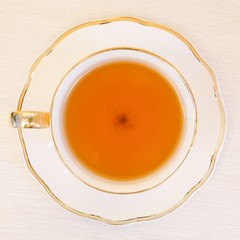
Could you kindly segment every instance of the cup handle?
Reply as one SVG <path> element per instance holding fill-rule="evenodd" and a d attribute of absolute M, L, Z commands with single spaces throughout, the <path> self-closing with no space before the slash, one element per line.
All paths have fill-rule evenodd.
<path fill-rule="evenodd" d="M 42 128 L 46 128 L 50 126 L 49 123 L 49 112 L 30 111 L 17 111 L 11 113 L 11 123 L 14 128 L 35 128 L 37 129 Z"/>

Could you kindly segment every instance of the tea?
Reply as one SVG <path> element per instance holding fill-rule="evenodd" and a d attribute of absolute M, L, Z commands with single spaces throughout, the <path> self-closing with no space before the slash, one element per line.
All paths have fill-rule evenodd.
<path fill-rule="evenodd" d="M 183 127 L 183 111 L 179 96 L 173 87 L 164 76 L 146 65 L 140 63 L 128 61 L 119 61 L 110 63 L 97 67 L 89 72 L 78 81 L 68 95 L 64 111 L 64 129 L 67 141 L 72 151 L 75 155 L 79 162 L 89 170 L 97 175 L 108 179 L 125 181 L 137 179 L 148 175 L 154 172 L 166 163 L 175 150 L 179 143 Z"/>

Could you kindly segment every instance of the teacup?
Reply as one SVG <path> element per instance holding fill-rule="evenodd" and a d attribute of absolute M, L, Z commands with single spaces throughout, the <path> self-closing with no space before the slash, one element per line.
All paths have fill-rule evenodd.
<path fill-rule="evenodd" d="M 144 191 L 152 188 L 160 184 L 175 172 L 187 157 L 193 143 L 196 130 L 197 115 L 194 98 L 190 89 L 185 80 L 174 66 L 162 58 L 150 52 L 138 49 L 117 48 L 119 49 L 111 49 L 95 53 L 79 62 L 68 71 L 61 81 L 54 94 L 52 101 L 50 112 L 27 111 L 20 111 L 11 113 L 12 124 L 14 127 L 29 128 L 41 128 L 50 127 L 54 143 L 60 157 L 70 171 L 81 180 L 88 185 L 96 189 L 112 193 L 122 193 L 124 194 Z M 154 158 L 152 155 L 157 159 L 156 150 L 149 150 L 149 155 L 144 149 L 145 145 L 141 145 L 138 150 L 135 145 L 134 154 L 131 145 L 131 141 L 127 142 L 130 139 L 142 137 L 141 133 L 133 135 L 131 135 L 131 131 L 141 131 L 141 128 L 135 128 L 132 118 L 125 113 L 120 115 L 117 113 L 111 124 L 114 124 L 114 131 L 121 131 L 115 129 L 126 129 L 120 133 L 113 132 L 113 135 L 119 134 L 113 138 L 113 144 L 110 144 L 111 140 L 108 133 L 105 134 L 99 131 L 97 143 L 93 144 L 96 131 L 102 127 L 98 127 L 92 134 L 90 130 L 85 134 L 79 138 L 81 143 L 81 150 L 79 156 L 70 143 L 69 136 L 66 129 L 71 128 L 73 133 L 79 129 L 79 121 L 81 124 L 81 132 L 86 131 L 83 129 L 91 129 L 90 123 L 84 122 L 75 114 L 71 117 L 66 118 L 66 112 L 70 103 L 69 98 L 77 87 L 88 81 L 86 77 L 97 69 L 103 69 L 106 65 L 110 68 L 118 63 L 123 63 L 134 64 L 131 66 L 144 66 L 158 74 L 169 84 L 174 91 L 181 107 L 182 115 L 182 126 L 178 141 L 172 152 L 166 158 L 163 164 L 154 164 L 157 166 L 154 171 L 131 178 L 131 170 L 127 178 L 119 178 L 127 169 L 124 170 L 120 168 L 118 177 L 114 178 L 114 171 L 110 177 L 106 175 L 99 173 L 84 163 L 86 158 L 93 166 L 98 160 L 98 165 L 101 166 L 101 161 L 107 154 L 104 155 L 100 148 L 109 147 L 116 148 L 116 139 L 125 137 L 125 141 L 124 155 L 122 153 L 121 147 L 122 141 L 119 140 L 119 153 L 115 148 L 116 156 L 108 157 L 112 161 L 122 161 L 119 156 L 125 156 L 128 161 L 132 161 L 130 156 L 139 156 L 139 162 L 135 160 L 135 167 L 132 172 L 143 162 Z M 128 113 L 132 111 L 134 114 L 134 120 L 144 116 L 144 123 L 147 123 L 145 116 L 149 114 L 148 110 L 135 105 L 140 111 L 132 110 L 131 101 L 129 103 L 131 105 L 128 109 L 128 102 L 125 99 L 124 108 Z M 87 109 L 89 105 L 90 111 L 98 111 L 100 105 L 96 101 L 94 106 L 89 104 L 94 97 L 92 89 L 87 96 L 88 89 L 86 86 L 84 94 L 86 93 L 86 104 L 79 109 Z M 138 101 L 133 84 L 130 92 L 129 87 L 124 88 L 124 84 L 120 85 L 125 90 L 119 91 L 122 97 L 129 99 L 131 95 L 138 102 L 143 103 L 145 102 Z M 117 109 L 116 112 L 120 109 L 114 105 L 120 97 L 105 102 L 104 109 Z M 148 88 L 148 82 L 146 82 L 146 90 L 142 86 L 141 94 L 149 93 L 151 99 L 151 92 Z M 68 118 L 76 124 L 65 126 Z M 106 90 L 106 96 L 114 96 L 114 93 L 109 94 Z M 139 88 L 138 79 L 136 79 L 136 88 Z M 81 118 L 86 118 L 86 111 Z M 151 139 L 152 134 L 148 132 L 147 134 Z M 100 145 L 101 138 L 105 145 Z M 143 152 L 144 158 L 138 155 Z M 164 104 L 168 109 L 168 101 Z M 102 122 L 106 122 L 107 118 L 103 118 Z M 150 143 L 147 149 L 152 149 Z M 128 135 L 124 136 L 127 128 Z M 157 139 L 153 142 L 157 146 Z M 91 149 L 86 152 L 84 148 Z M 101 85 L 105 87 L 106 82 Z M 143 127 L 142 131 L 147 132 Z M 166 138 L 166 134 L 161 138 Z M 161 145 L 158 150 L 161 151 Z M 94 147 L 99 150 L 95 151 Z M 103 138 L 107 138 L 106 142 Z M 152 139 L 148 141 L 151 143 Z"/>

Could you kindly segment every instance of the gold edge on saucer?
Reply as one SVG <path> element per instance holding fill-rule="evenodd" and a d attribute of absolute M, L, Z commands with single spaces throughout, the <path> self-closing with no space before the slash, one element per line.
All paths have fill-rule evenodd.
<path fill-rule="evenodd" d="M 213 81 L 215 94 L 219 107 L 221 119 L 221 126 L 219 138 L 208 169 L 204 176 L 195 186 L 191 188 L 185 196 L 177 203 L 169 209 L 161 213 L 154 214 L 149 216 L 138 217 L 130 219 L 124 220 L 112 220 L 106 219 L 100 216 L 89 214 L 83 213 L 76 210 L 70 207 L 65 204 L 52 193 L 50 189 L 45 183 L 38 175 L 32 167 L 27 154 L 26 148 L 21 129 L 17 129 L 19 138 L 22 146 L 25 160 L 28 168 L 32 174 L 44 188 L 51 197 L 60 205 L 67 210 L 78 215 L 103 222 L 109 224 L 118 225 L 135 222 L 139 222 L 159 218 L 173 211 L 183 204 L 192 194 L 204 184 L 212 172 L 213 171 L 217 156 L 221 148 L 222 143 L 224 139 L 225 134 L 226 122 L 224 109 L 222 101 L 219 93 L 216 79 L 214 74 L 212 70 L 208 64 L 203 60 L 194 48 L 185 38 L 175 31 L 165 26 L 159 24 L 153 23 L 146 21 L 140 20 L 136 18 L 122 16 L 124 17 L 120 17 L 97 21 L 90 22 L 79 25 L 69 30 L 59 37 L 39 58 L 35 61 L 30 70 L 29 76 L 27 82 L 24 87 L 19 99 L 17 109 L 19 111 L 21 110 L 23 101 L 31 80 L 32 75 L 37 66 L 41 60 L 53 51 L 53 49 L 60 41 L 73 32 L 84 27 L 109 23 L 119 21 L 129 21 L 137 23 L 142 25 L 154 27 L 164 30 L 171 33 L 182 41 L 191 51 L 194 55 L 198 61 L 202 63 L 209 73 Z"/>

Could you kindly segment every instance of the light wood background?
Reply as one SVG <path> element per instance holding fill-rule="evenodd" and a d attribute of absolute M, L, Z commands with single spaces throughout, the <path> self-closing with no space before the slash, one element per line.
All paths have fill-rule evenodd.
<path fill-rule="evenodd" d="M 65 0 L 0 0 L 0 168 L 0 240 L 31 239 L 82 239 L 86 240 L 97 239 L 119 239 L 123 240 L 134 239 L 164 240 L 173 239 L 220 239 L 229 240 L 240 239 L 240 12 L 240 0 L 234 0 L 128 0 Z M 181 208 L 164 218 L 152 221 L 121 226 L 110 226 L 74 215 L 61 208 L 50 198 L 32 176 L 26 167 L 18 140 L 16 130 L 9 127 L 9 115 L 11 111 L 15 110 L 20 93 L 26 81 L 30 67 L 37 57 L 61 34 L 70 28 L 83 22 L 118 16 L 131 16 L 163 24 L 172 28 L 184 35 L 195 47 L 215 72 L 226 108 L 228 127 L 224 146 L 211 179 Z"/>

